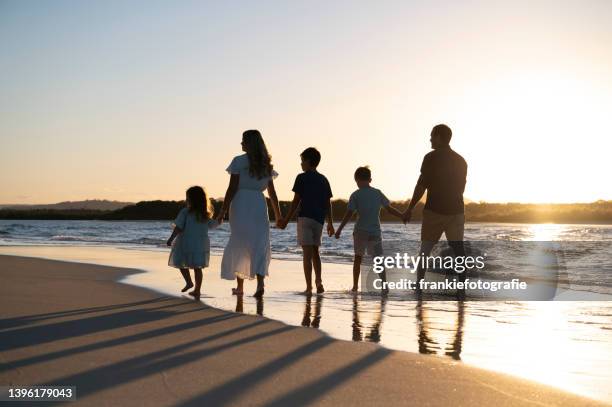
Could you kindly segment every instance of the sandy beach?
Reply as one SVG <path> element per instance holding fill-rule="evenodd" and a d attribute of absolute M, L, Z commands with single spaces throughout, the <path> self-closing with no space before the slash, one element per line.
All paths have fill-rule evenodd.
<path fill-rule="evenodd" d="M 133 270 L 31 258 L 0 256 L 3 283 L 1 287 L 1 385 L 26 385 L 41 384 L 77 386 L 77 403 L 87 405 L 145 405 L 154 402 L 158 405 L 281 405 L 310 402 L 329 405 L 345 404 L 490 405 L 597 405 L 601 403 L 529 381 L 472 367 L 449 360 L 389 350 L 372 343 L 335 340 L 315 329 L 293 327 L 261 317 L 221 311 L 198 302 L 162 295 L 154 291 L 123 284 L 116 280 L 138 273 Z"/>

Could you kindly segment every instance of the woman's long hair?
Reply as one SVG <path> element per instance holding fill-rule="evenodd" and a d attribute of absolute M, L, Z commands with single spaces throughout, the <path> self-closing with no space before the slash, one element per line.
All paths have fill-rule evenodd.
<path fill-rule="evenodd" d="M 211 215 L 211 208 L 210 203 L 205 192 L 203 188 L 199 186 L 192 186 L 186 191 L 186 195 L 189 211 L 195 214 L 197 220 L 201 222 L 204 220 L 210 219 Z"/>
<path fill-rule="evenodd" d="M 251 176 L 260 179 L 271 176 L 273 168 L 271 161 L 271 155 L 269 154 L 261 134 L 258 130 L 248 130 L 243 133 L 243 146 L 249 160 L 249 172 Z"/>

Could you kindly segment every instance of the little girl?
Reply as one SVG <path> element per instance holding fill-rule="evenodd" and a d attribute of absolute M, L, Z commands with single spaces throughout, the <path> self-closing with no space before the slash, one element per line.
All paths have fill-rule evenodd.
<path fill-rule="evenodd" d="M 195 289 L 188 294 L 199 299 L 203 275 L 202 268 L 208 267 L 210 254 L 210 243 L 207 229 L 219 227 L 219 223 L 211 218 L 210 204 L 202 187 L 198 186 L 192 186 L 186 192 L 186 207 L 181 210 L 174 222 L 174 230 L 167 242 L 167 246 L 172 246 L 168 262 L 169 266 L 179 269 L 186 283 L 185 287 L 180 291 L 184 292 L 194 286 L 189 273 L 190 268 L 194 270 L 195 280 Z"/>

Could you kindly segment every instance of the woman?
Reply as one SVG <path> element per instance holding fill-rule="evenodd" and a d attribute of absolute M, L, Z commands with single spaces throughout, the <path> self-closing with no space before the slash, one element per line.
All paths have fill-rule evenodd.
<path fill-rule="evenodd" d="M 243 283 L 245 278 L 251 279 L 257 276 L 257 289 L 253 297 L 261 297 L 264 293 L 264 279 L 268 272 L 271 254 L 270 247 L 270 230 L 267 205 L 263 192 L 266 188 L 273 207 L 273 211 L 277 222 L 281 219 L 279 205 L 274 186 L 273 179 L 278 175 L 273 169 L 270 156 L 259 130 L 248 130 L 243 133 L 242 143 L 242 150 L 246 153 L 235 157 L 226 170 L 232 175 L 218 219 L 220 223 L 229 209 L 231 233 L 229 241 L 224 251 L 221 268 L 221 277 L 225 279 L 237 279 L 237 287 L 231 291 L 236 295 L 243 295 Z"/>

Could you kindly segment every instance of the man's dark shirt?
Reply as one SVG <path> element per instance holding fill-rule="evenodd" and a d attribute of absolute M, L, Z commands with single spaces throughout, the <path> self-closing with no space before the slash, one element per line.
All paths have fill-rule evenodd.
<path fill-rule="evenodd" d="M 421 168 L 421 174 L 417 183 L 427 189 L 427 196 L 425 208 L 440 214 L 449 215 L 460 214 L 464 212 L 463 192 L 465 188 L 467 172 L 467 164 L 461 155 L 458 154 L 449 147 L 442 147 L 431 152 L 425 155 Z"/>
<path fill-rule="evenodd" d="M 332 196 L 332 192 L 328 181 L 325 176 L 319 173 L 315 170 L 310 170 L 302 173 L 297 176 L 292 190 L 300 196 L 301 200 L 300 209 L 298 215 L 300 217 L 307 217 L 315 220 L 323 225 L 327 211 L 329 200 Z"/>

